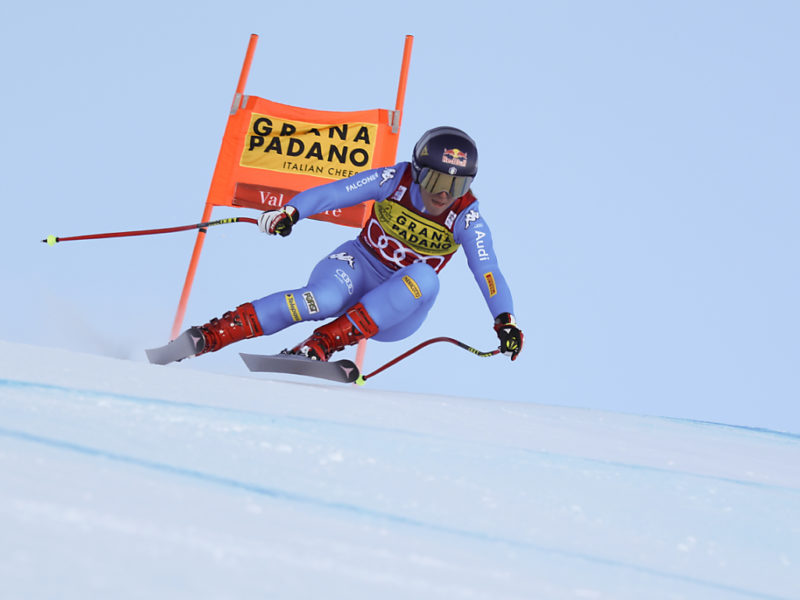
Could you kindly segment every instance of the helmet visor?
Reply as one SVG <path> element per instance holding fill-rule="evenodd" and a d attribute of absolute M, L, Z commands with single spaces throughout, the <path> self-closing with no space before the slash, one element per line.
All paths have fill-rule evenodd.
<path fill-rule="evenodd" d="M 453 198 L 458 198 L 464 195 L 469 189 L 474 177 L 470 176 L 459 176 L 451 175 L 429 168 L 422 168 L 420 171 L 419 182 L 421 187 L 432 194 L 437 194 L 443 192 L 448 192 Z"/>

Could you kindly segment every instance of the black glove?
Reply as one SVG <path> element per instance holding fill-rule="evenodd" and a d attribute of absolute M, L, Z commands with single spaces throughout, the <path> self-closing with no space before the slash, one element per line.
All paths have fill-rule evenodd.
<path fill-rule="evenodd" d="M 299 220 L 299 213 L 297 209 L 288 205 L 278 210 L 268 211 L 264 212 L 259 216 L 258 223 L 259 230 L 270 235 L 280 234 L 283 237 L 290 235 L 293 225 Z"/>
<path fill-rule="evenodd" d="M 514 317 L 510 313 L 506 312 L 500 314 L 495 318 L 494 327 L 500 341 L 499 348 L 502 354 L 510 356 L 512 361 L 516 359 L 522 348 L 523 344 L 523 333 L 516 325 Z"/>

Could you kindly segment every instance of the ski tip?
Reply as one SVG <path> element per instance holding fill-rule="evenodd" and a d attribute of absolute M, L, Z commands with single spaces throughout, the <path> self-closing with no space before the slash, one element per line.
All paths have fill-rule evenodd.
<path fill-rule="evenodd" d="M 162 357 L 160 351 L 159 353 L 160 348 L 154 348 L 152 349 L 146 349 L 145 353 L 149 362 L 152 364 L 163 365 L 168 364 L 169 361 L 163 358 Z"/>

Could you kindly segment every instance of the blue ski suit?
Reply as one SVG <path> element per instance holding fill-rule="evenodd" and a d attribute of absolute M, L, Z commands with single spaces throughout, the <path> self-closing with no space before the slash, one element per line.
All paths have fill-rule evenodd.
<path fill-rule="evenodd" d="M 296 208 L 301 219 L 326 211 L 353 206 L 368 200 L 376 200 L 371 216 L 358 237 L 342 244 L 317 263 L 304 287 L 277 292 L 252 302 L 265 336 L 301 321 L 326 319 L 338 316 L 360 301 L 380 330 L 372 339 L 395 342 L 410 336 L 422 325 L 439 292 L 439 273 L 460 246 L 464 249 L 469 266 L 493 317 L 505 312 L 513 314 L 512 297 L 495 255 L 489 226 L 480 215 L 477 199 L 469 192 L 457 200 L 443 215 L 436 217 L 426 214 L 418 184 L 412 181 L 410 162 L 401 162 L 391 167 L 384 167 L 365 171 L 351 177 L 306 190 L 292 198 L 288 204 Z"/>

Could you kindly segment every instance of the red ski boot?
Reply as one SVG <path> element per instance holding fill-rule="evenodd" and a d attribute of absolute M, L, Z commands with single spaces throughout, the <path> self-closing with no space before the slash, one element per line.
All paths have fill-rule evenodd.
<path fill-rule="evenodd" d="M 350 345 L 356 344 L 359 340 L 371 337 L 378 333 L 378 327 L 360 302 L 352 307 L 344 314 L 333 321 L 316 329 L 310 337 L 286 353 L 304 356 L 316 360 L 327 361 L 334 352 L 339 351 Z"/>
<path fill-rule="evenodd" d="M 147 357 L 151 363 L 163 365 L 217 350 L 231 343 L 241 340 L 264 335 L 252 303 L 247 303 L 238 307 L 233 311 L 226 312 L 220 319 L 213 319 L 208 323 L 202 326 L 193 326 L 183 332 L 164 346 L 146 350 Z"/>
<path fill-rule="evenodd" d="M 246 303 L 241 305 L 234 310 L 224 313 L 222 317 L 211 319 L 210 322 L 197 328 L 202 333 L 203 341 L 196 355 L 212 352 L 238 341 L 264 335 L 252 303 Z"/>

